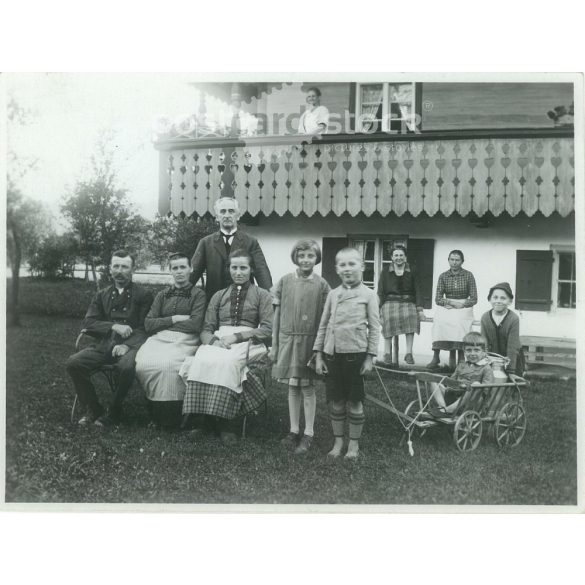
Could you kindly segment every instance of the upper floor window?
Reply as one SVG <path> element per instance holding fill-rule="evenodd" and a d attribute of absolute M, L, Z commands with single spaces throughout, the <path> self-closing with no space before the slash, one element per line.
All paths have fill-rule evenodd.
<path fill-rule="evenodd" d="M 421 113 L 420 109 L 421 83 L 396 83 L 384 82 L 382 83 L 356 83 L 356 131 L 369 133 L 380 132 L 391 132 L 398 133 L 413 132 L 420 128 Z"/>

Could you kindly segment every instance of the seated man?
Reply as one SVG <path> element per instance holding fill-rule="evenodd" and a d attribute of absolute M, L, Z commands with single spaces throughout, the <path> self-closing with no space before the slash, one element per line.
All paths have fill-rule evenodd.
<path fill-rule="evenodd" d="M 122 403 L 134 379 L 136 353 L 147 337 L 144 327 L 144 322 L 153 300 L 152 294 L 147 290 L 131 282 L 134 268 L 134 259 L 126 250 L 119 250 L 113 253 L 110 269 L 114 283 L 96 293 L 87 311 L 83 324 L 89 335 L 96 337 L 99 341 L 93 346 L 84 349 L 69 357 L 66 367 L 71 377 L 79 400 L 86 413 L 79 421 L 82 426 L 92 422 L 101 427 L 114 425 L 120 417 Z M 107 413 L 102 408 L 91 380 L 91 374 L 106 364 L 117 364 L 117 389 Z"/>

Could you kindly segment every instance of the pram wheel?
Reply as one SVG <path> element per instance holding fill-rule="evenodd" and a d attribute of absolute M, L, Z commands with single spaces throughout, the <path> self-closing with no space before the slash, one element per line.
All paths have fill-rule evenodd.
<path fill-rule="evenodd" d="M 521 404 L 514 402 L 507 402 L 498 413 L 495 422 L 495 438 L 497 443 L 500 448 L 509 447 L 513 447 L 519 444 L 523 439 L 527 426 L 525 410 Z"/>
<path fill-rule="evenodd" d="M 475 411 L 469 410 L 460 415 L 455 423 L 453 435 L 456 446 L 461 451 L 472 451 L 477 447 L 481 439 L 483 427 L 480 415 Z"/>
<path fill-rule="evenodd" d="M 418 400 L 414 400 L 408 404 L 404 412 L 405 415 L 409 417 L 414 419 L 420 411 L 419 409 L 420 405 Z M 413 436 L 417 436 L 421 437 L 425 434 L 427 429 L 418 427 L 416 424 L 413 424 L 411 428 L 412 428 L 411 433 Z M 420 421 L 420 417 L 416 419 Z"/>

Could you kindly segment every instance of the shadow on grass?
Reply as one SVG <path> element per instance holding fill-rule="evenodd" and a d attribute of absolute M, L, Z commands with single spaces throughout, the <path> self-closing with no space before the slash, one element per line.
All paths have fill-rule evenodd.
<path fill-rule="evenodd" d="M 377 504 L 409 504 L 576 505 L 576 412 L 575 385 L 571 382 L 536 381 L 524 394 L 529 426 L 524 441 L 516 448 L 503 452 L 486 436 L 476 451 L 464 455 L 456 451 L 448 428 L 431 429 L 423 438 L 414 440 L 415 457 L 410 457 L 403 443 L 400 423 L 389 413 L 366 402 L 366 422 L 359 461 L 352 463 L 345 461 L 327 462 L 325 455 L 332 441 L 322 383 L 317 386 L 318 400 L 315 440 L 311 451 L 301 458 L 284 451 L 278 441 L 288 431 L 287 388 L 273 381 L 269 392 L 269 413 L 250 419 L 247 439 L 228 451 L 215 436 L 183 432 L 157 431 L 146 427 L 148 419 L 140 388 L 135 384 L 128 398 L 126 424 L 111 431 L 71 426 L 68 419 L 74 393 L 63 366 L 72 349 L 80 323 L 78 319 L 23 316 L 23 327 L 7 330 L 7 415 L 6 498 L 8 502 L 158 503 Z M 402 408 L 413 398 L 413 386 L 395 379 L 390 384 L 393 397 Z M 368 380 L 368 391 L 381 397 L 376 380 Z M 105 386 L 99 389 L 106 396 Z"/>

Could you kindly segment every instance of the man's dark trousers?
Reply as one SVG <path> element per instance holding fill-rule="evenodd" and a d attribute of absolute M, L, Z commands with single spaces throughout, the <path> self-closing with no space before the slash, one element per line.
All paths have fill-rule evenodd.
<path fill-rule="evenodd" d="M 96 391 L 90 376 L 104 365 L 115 364 L 117 381 L 115 394 L 109 412 L 112 417 L 119 417 L 122 404 L 133 382 L 135 373 L 135 358 L 139 348 L 130 349 L 124 356 L 117 358 L 112 357 L 111 350 L 105 351 L 97 347 L 88 347 L 69 357 L 66 368 L 73 382 L 78 397 L 82 406 L 88 409 L 92 416 L 96 418 L 103 414 L 103 409 L 97 397 Z"/>

